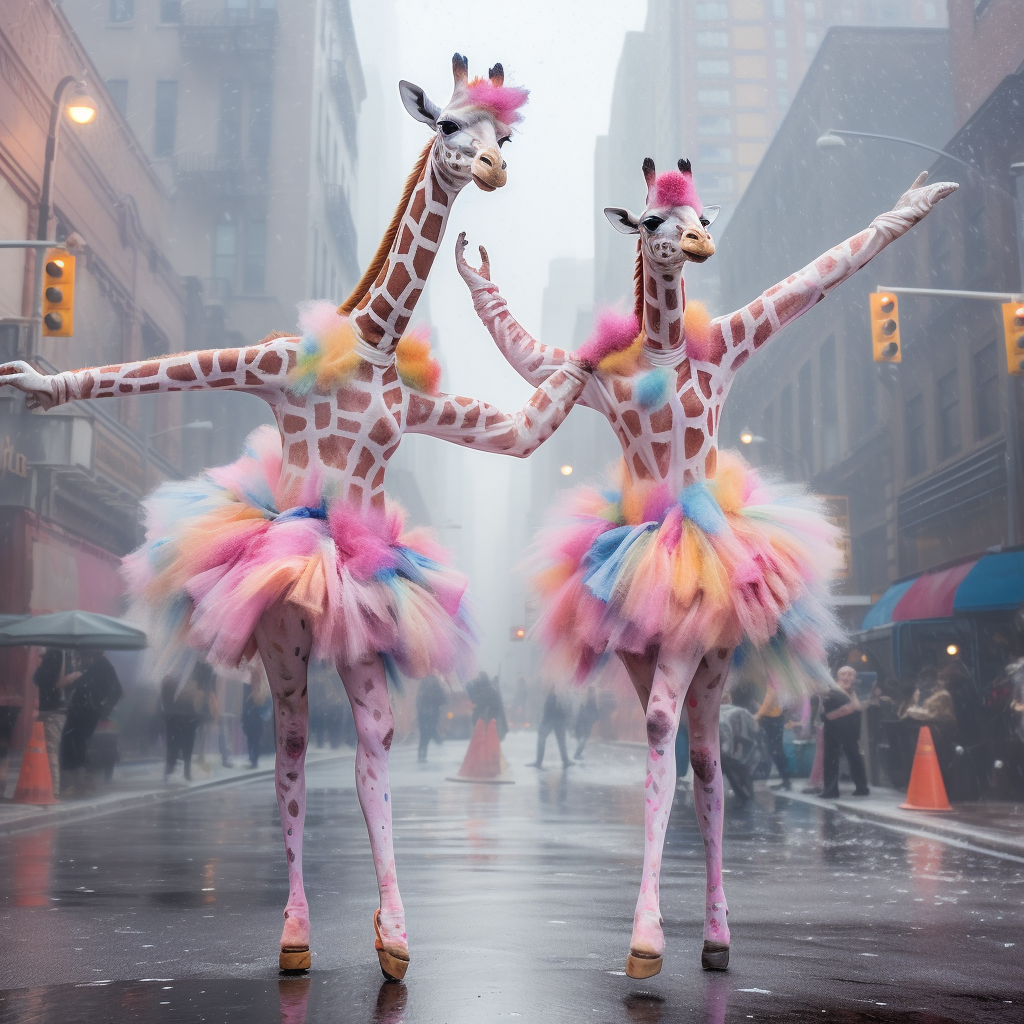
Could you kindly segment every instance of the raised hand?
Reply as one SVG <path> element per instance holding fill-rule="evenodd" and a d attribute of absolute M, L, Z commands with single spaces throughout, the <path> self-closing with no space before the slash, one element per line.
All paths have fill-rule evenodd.
<path fill-rule="evenodd" d="M 456 263 L 458 271 L 471 290 L 485 287 L 490 281 L 490 270 L 488 254 L 483 246 L 478 246 L 481 259 L 481 264 L 478 270 L 469 265 L 465 258 L 465 250 L 468 243 L 465 231 L 459 233 L 456 243 Z"/>
<path fill-rule="evenodd" d="M 55 377 L 41 373 L 24 361 L 15 361 L 0 365 L 0 386 L 8 385 L 26 393 L 26 404 L 29 409 L 39 408 L 47 410 L 58 404 Z"/>
<path fill-rule="evenodd" d="M 894 211 L 906 208 L 910 208 L 919 219 L 925 216 L 938 202 L 958 189 L 958 183 L 952 182 L 937 182 L 930 185 L 925 185 L 929 174 L 925 171 L 920 173 L 908 190 L 902 194 L 893 207 Z"/>

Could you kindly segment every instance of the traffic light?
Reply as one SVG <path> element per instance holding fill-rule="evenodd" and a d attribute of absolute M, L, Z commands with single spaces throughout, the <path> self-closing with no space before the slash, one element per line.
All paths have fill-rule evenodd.
<path fill-rule="evenodd" d="M 514 626 L 510 628 L 510 641 L 524 641 L 526 634 L 526 629 L 522 626 Z"/>
<path fill-rule="evenodd" d="M 42 306 L 43 336 L 56 337 L 67 337 L 73 335 L 73 315 L 75 272 L 75 257 L 61 249 L 51 249 L 46 251 L 44 270 Z"/>
<path fill-rule="evenodd" d="M 874 362 L 880 362 L 901 363 L 901 356 L 897 297 L 891 293 L 884 292 L 869 294 L 871 313 L 871 327 Z"/>
<path fill-rule="evenodd" d="M 1015 302 L 1002 304 L 1002 310 L 1004 329 L 1005 348 L 1008 370 L 1011 375 L 1021 375 L 1024 371 L 1024 303 Z"/>

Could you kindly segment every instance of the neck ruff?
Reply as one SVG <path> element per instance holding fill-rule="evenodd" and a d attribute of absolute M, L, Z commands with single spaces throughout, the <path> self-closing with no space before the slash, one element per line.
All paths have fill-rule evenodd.
<path fill-rule="evenodd" d="M 661 367 L 674 367 L 687 358 L 687 351 L 685 337 L 680 344 L 674 348 L 666 350 L 651 345 L 645 340 L 642 345 L 642 351 L 645 358 L 653 365 Z"/>
<path fill-rule="evenodd" d="M 386 368 L 395 362 L 395 349 L 385 351 L 369 344 L 356 333 L 355 339 L 354 352 L 364 360 L 376 366 Z"/>

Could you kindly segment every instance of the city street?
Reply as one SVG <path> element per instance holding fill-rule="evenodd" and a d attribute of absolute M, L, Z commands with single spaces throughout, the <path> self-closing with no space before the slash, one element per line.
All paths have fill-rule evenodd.
<path fill-rule="evenodd" d="M 623 970 L 642 854 L 641 746 L 593 743 L 581 765 L 562 771 L 552 742 L 544 770 L 527 769 L 535 734 L 520 732 L 504 743 L 515 786 L 469 785 L 446 781 L 460 763 L 464 741 L 430 748 L 430 763 L 418 766 L 410 743 L 392 750 L 396 847 L 413 961 L 405 985 L 383 984 L 373 949 L 374 878 L 365 829 L 355 797 L 351 758 L 315 766 L 310 773 L 304 873 L 313 917 L 313 969 L 307 978 L 279 980 L 276 945 L 287 884 L 276 807 L 267 777 L 92 818 L 37 828 L 0 838 L 0 875 L 3 891 L 0 1021 L 239 1021 L 470 1022 L 494 1020 L 626 1022 L 770 1020 L 1004 1021 L 1016 1018 L 1024 995 L 1024 860 L 901 832 L 761 791 L 748 809 L 728 808 L 724 859 L 733 935 L 732 965 L 728 974 L 707 974 L 699 969 L 704 864 L 687 781 L 679 788 L 662 876 L 662 907 L 668 944 L 663 974 L 647 982 L 630 982 Z"/>

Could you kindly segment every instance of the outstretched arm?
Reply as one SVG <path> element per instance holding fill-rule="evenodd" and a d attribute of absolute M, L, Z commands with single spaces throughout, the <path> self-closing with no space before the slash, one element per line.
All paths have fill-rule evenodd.
<path fill-rule="evenodd" d="M 73 400 L 124 396 L 128 395 L 224 388 L 231 390 L 275 391 L 285 387 L 288 372 L 295 362 L 299 339 L 294 337 L 282 337 L 245 348 L 196 351 L 135 362 L 63 372 L 51 375 L 43 374 L 25 362 L 18 361 L 0 365 L 0 385 L 7 384 L 27 393 L 26 404 L 31 408 L 49 409 Z"/>
<path fill-rule="evenodd" d="M 484 247 L 480 245 L 481 267 L 476 271 L 467 262 L 464 255 L 467 241 L 465 232 L 461 232 L 456 243 L 456 260 L 458 271 L 470 290 L 476 312 L 506 359 L 525 380 L 536 387 L 540 385 L 556 370 L 565 365 L 568 356 L 564 350 L 544 345 L 538 342 L 513 318 L 496 284 L 491 281 L 488 255 Z"/>
<path fill-rule="evenodd" d="M 923 172 L 900 198 L 893 209 L 876 217 L 868 227 L 831 250 L 784 281 L 773 286 L 752 302 L 729 315 L 717 318 L 712 323 L 712 337 L 719 343 L 720 365 L 730 375 L 742 365 L 750 355 L 785 326 L 811 308 L 833 289 L 863 267 L 886 246 L 923 219 L 941 199 L 955 191 L 958 185 L 949 181 L 924 186 L 927 175 Z"/>
<path fill-rule="evenodd" d="M 555 370 L 542 384 L 520 412 L 510 415 L 485 402 L 475 399 L 444 394 L 433 396 L 414 391 L 410 397 L 406 423 L 407 432 L 427 434 L 477 449 L 522 458 L 526 457 L 544 442 L 562 422 L 586 385 L 589 375 L 575 364 L 568 362 L 563 368 Z"/>

